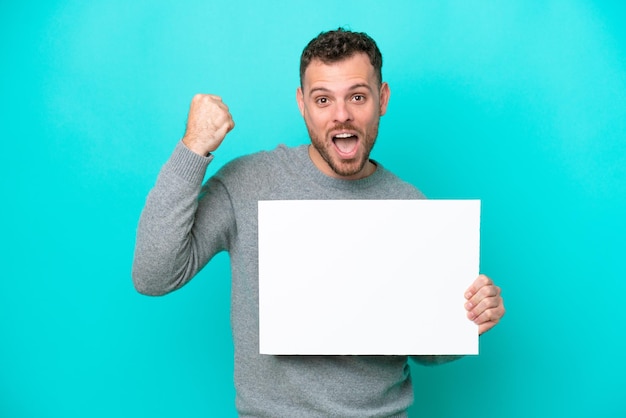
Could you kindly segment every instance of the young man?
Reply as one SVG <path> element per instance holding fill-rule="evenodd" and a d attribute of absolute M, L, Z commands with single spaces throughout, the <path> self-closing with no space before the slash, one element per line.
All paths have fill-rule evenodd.
<path fill-rule="evenodd" d="M 183 287 L 218 251 L 230 252 L 232 271 L 232 321 L 235 355 L 236 406 L 241 417 L 403 417 L 413 400 L 413 396 L 407 356 L 272 356 L 259 354 L 258 293 L 257 202 L 261 200 L 326 199 L 419 199 L 424 197 L 415 187 L 402 181 L 369 157 L 377 135 L 380 117 L 385 114 L 390 94 L 389 86 L 381 78 L 382 57 L 375 43 L 368 35 L 341 30 L 321 34 L 307 45 L 301 57 L 301 85 L 297 90 L 297 102 L 311 138 L 311 144 L 292 148 L 280 146 L 273 150 L 239 158 L 226 165 L 203 186 L 202 182 L 208 164 L 234 123 L 226 105 L 215 95 L 197 95 L 191 103 L 186 133 L 163 168 L 148 198 L 139 224 L 132 278 L 138 291 L 150 295 L 161 295 Z M 468 318 L 478 324 L 480 334 L 493 327 L 505 313 L 499 288 L 486 276 L 480 275 L 466 293 Z M 436 364 L 451 360 L 447 356 L 414 357 L 419 363 Z M 338 237 L 364 225 L 351 225 L 347 217 L 345 231 L 338 231 Z M 321 214 L 318 216 L 345 216 L 341 214 Z"/>

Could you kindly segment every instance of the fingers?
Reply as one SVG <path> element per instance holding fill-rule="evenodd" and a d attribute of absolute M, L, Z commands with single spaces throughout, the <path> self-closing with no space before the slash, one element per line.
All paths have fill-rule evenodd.
<path fill-rule="evenodd" d="M 493 285 L 493 283 L 491 279 L 485 275 L 481 274 L 478 277 L 467 290 L 465 294 L 466 299 L 471 299 L 471 297 L 475 295 L 480 289 L 486 286 Z"/>
<path fill-rule="evenodd" d="M 187 123 L 187 127 L 183 141 L 191 150 L 201 155 L 206 155 L 219 147 L 225 137 L 235 126 L 232 116 L 228 108 L 219 96 L 206 94 L 196 94 L 192 100 L 190 107 Z"/>
<path fill-rule="evenodd" d="M 467 300 L 465 307 L 468 312 L 467 317 L 479 326 L 479 333 L 482 334 L 495 326 L 505 314 L 505 310 L 500 288 L 494 284 L 492 280 L 484 275 L 480 275 L 466 292 L 465 296 Z"/>

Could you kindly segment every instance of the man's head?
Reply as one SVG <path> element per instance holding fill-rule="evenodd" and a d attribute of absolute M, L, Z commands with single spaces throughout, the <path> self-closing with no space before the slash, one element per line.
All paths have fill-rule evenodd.
<path fill-rule="evenodd" d="M 374 68 L 379 84 L 382 83 L 382 55 L 378 47 L 373 39 L 365 33 L 348 31 L 340 28 L 336 30 L 320 33 L 317 37 L 310 41 L 301 54 L 300 67 L 300 83 L 302 88 L 304 74 L 312 60 L 318 60 L 326 64 L 332 63 L 346 59 L 357 53 L 363 53 L 367 55 L 371 64 Z"/>
<path fill-rule="evenodd" d="M 306 124 L 312 143 L 309 153 L 313 162 L 319 170 L 330 176 L 345 179 L 360 179 L 373 173 L 377 167 L 368 159 L 377 137 L 380 117 L 385 114 L 390 92 L 387 83 L 382 82 L 381 75 L 382 57 L 374 41 L 365 34 L 338 30 L 321 34 L 307 45 L 301 57 L 301 85 L 297 90 L 297 102 Z"/>

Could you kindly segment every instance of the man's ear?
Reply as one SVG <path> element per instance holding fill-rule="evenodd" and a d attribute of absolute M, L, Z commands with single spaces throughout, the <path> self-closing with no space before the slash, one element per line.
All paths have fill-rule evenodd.
<path fill-rule="evenodd" d="M 304 118 L 304 99 L 302 89 L 303 88 L 299 87 L 297 88 L 296 97 L 297 103 L 301 114 Z"/>
<path fill-rule="evenodd" d="M 390 89 L 388 83 L 384 82 L 383 82 L 380 88 L 380 116 L 383 116 L 386 112 L 390 96 Z"/>

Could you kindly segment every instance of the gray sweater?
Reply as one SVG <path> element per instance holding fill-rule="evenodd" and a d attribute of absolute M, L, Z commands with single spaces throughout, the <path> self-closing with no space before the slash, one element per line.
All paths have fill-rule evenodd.
<path fill-rule="evenodd" d="M 340 180 L 323 175 L 311 162 L 305 145 L 293 148 L 281 146 L 273 150 L 239 158 L 226 165 L 203 186 L 202 182 L 211 157 L 198 156 L 179 143 L 160 173 L 154 187 L 150 192 L 139 222 L 132 275 L 137 291 L 149 295 L 162 295 L 184 286 L 216 253 L 229 251 L 232 271 L 232 289 L 231 312 L 235 354 L 236 407 L 241 417 L 403 417 L 413 400 L 413 395 L 407 356 L 272 356 L 259 354 L 258 295 L 257 201 L 261 200 L 326 199 L 411 199 L 424 198 L 420 192 L 379 165 L 373 175 L 360 180 Z"/>

